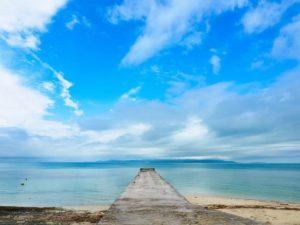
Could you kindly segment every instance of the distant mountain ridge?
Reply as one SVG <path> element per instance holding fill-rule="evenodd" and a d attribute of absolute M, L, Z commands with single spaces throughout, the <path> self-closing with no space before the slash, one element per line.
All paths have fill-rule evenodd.
<path fill-rule="evenodd" d="M 196 159 L 157 159 L 155 160 L 113 160 L 95 161 L 98 163 L 237 163 L 234 161 L 227 160 L 213 159 L 204 159 L 200 160 Z"/>
<path fill-rule="evenodd" d="M 150 164 L 157 163 L 164 163 L 164 164 L 168 163 L 172 164 L 173 163 L 236 163 L 235 161 L 216 159 L 146 159 L 126 160 L 107 160 L 87 161 L 75 161 L 77 160 L 71 161 L 66 161 L 57 159 L 45 158 L 24 157 L 0 157 L 0 162 L 64 162 L 77 163 L 75 162 L 82 163 L 113 163 L 111 164 L 118 163 L 120 164 L 125 163 L 152 163 Z"/>

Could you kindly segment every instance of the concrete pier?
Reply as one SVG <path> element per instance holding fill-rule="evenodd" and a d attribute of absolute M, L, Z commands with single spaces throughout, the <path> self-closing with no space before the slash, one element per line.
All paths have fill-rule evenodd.
<path fill-rule="evenodd" d="M 190 203 L 168 183 L 160 176 L 156 172 L 154 168 L 141 168 L 139 173 L 117 200 L 112 205 L 99 224 L 104 225 L 213 225 L 211 224 L 217 225 L 221 224 L 226 225 L 241 225 L 260 224 L 253 221 L 232 215 L 213 210 L 209 210 L 199 206 L 196 206 Z"/>

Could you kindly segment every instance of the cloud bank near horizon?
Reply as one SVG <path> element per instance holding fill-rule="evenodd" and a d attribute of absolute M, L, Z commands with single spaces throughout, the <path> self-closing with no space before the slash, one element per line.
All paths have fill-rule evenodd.
<path fill-rule="evenodd" d="M 22 115 L 12 114 L 19 112 L 10 106 L 13 112 L 6 115 L 1 114 L 1 118 L 7 122 L 10 118 L 15 124 L 1 124 L 0 146 L 3 151 L 7 145 L 11 148 L 18 149 L 17 143 L 29 145 L 25 153 L 42 157 L 61 157 L 97 159 L 160 158 L 184 158 L 210 157 L 226 159 L 246 160 L 257 155 L 264 158 L 274 158 L 278 160 L 299 156 L 299 133 L 295 131 L 300 124 L 299 116 L 300 108 L 297 104 L 300 100 L 299 86 L 300 86 L 299 68 L 282 75 L 276 82 L 262 88 L 256 83 L 240 85 L 233 83 L 219 83 L 212 85 L 196 87 L 185 91 L 180 95 L 168 100 L 168 102 L 138 98 L 122 98 L 112 107 L 111 111 L 94 118 L 87 118 L 73 124 L 65 124 L 41 119 L 51 101 L 35 93 L 43 104 L 35 100 L 36 105 L 40 106 L 44 104 L 44 108 L 38 108 L 32 112 L 20 112 Z M 31 121 L 25 116 L 27 123 L 23 124 L 15 120 L 18 116 L 22 120 L 23 113 L 33 117 Z M 21 148 L 15 152 L 8 148 L 5 155 L 23 154 L 25 149 Z M 18 141 L 15 146 L 9 145 L 17 136 Z M 9 108 L 2 102 L 1 107 Z M 44 150 L 37 153 L 38 149 Z"/>

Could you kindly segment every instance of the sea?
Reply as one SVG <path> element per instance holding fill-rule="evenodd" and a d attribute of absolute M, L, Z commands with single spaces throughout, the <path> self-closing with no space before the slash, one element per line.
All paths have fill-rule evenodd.
<path fill-rule="evenodd" d="M 158 173 L 183 195 L 206 195 L 268 200 L 291 202 L 295 202 L 300 203 L 300 164 L 278 164 L 256 163 L 226 163 L 173 162 L 134 161 L 122 162 L 114 161 L 110 162 L 80 162 L 76 163 L 68 162 L 0 162 L 0 205 L 29 206 L 68 206 L 91 205 L 109 205 L 117 198 L 136 175 L 141 167 L 155 167 Z"/>

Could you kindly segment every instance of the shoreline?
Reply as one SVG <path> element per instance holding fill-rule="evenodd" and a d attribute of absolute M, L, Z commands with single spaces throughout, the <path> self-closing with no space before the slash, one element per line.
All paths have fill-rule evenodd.
<path fill-rule="evenodd" d="M 232 214 L 264 223 L 268 224 L 277 225 L 300 225 L 300 203 L 295 203 L 279 201 L 263 200 L 241 198 L 231 197 L 226 197 L 203 195 L 188 195 L 185 196 L 187 200 L 196 205 L 199 205 L 208 209 L 218 210 L 224 212 Z"/>
<path fill-rule="evenodd" d="M 279 225 L 293 225 L 300 224 L 300 203 L 295 203 L 279 201 L 275 201 L 251 199 L 230 197 L 226 197 L 205 195 L 186 195 L 185 198 L 193 204 L 201 206 L 208 209 L 216 210 L 236 215 L 268 224 Z M 48 221 L 60 222 L 62 221 L 67 224 L 96 224 L 97 220 L 101 219 L 110 206 L 111 205 L 72 205 L 74 206 L 42 207 L 18 206 L 0 206 L 0 221 L 8 221 L 12 220 L 17 221 L 24 220 L 29 221 L 34 218 L 33 224 L 37 223 L 36 219 L 44 219 Z"/>

